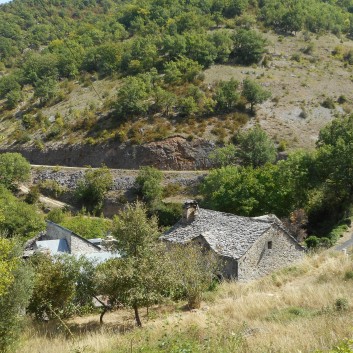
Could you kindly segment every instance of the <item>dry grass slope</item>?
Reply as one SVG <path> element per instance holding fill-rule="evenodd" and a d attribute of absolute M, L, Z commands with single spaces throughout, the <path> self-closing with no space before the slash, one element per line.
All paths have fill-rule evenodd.
<path fill-rule="evenodd" d="M 18 352 L 25 353 L 45 352 L 50 353 L 89 352 L 113 353 L 124 352 L 151 352 L 194 353 L 200 352 L 221 353 L 265 353 L 313 352 L 318 349 L 326 351 L 342 339 L 352 337 L 353 285 L 353 255 L 346 256 L 337 252 L 324 252 L 309 256 L 301 263 L 283 270 L 260 280 L 249 283 L 223 283 L 217 292 L 208 293 L 203 309 L 195 312 L 186 312 L 181 309 L 170 313 L 170 307 L 155 308 L 143 329 L 127 330 L 132 321 L 132 316 L 127 312 L 112 313 L 107 318 L 108 324 L 106 328 L 100 329 L 96 319 L 96 327 L 92 321 L 92 317 L 77 319 L 69 322 L 69 325 L 79 324 L 83 331 L 72 339 L 47 327 L 45 335 L 43 329 L 28 328 Z M 91 330 L 85 329 L 87 321 Z"/>

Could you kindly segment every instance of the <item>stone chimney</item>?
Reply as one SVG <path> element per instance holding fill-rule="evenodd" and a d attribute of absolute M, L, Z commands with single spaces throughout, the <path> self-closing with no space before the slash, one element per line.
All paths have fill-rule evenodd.
<path fill-rule="evenodd" d="M 199 207 L 197 201 L 193 200 L 186 200 L 183 206 L 183 222 L 186 223 L 190 223 L 195 220 L 196 216 L 198 215 Z"/>

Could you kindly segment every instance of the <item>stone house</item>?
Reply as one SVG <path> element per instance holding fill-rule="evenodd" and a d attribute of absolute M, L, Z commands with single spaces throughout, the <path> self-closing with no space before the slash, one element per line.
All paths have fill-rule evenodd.
<path fill-rule="evenodd" d="M 183 218 L 160 238 L 166 242 L 184 244 L 193 242 L 213 251 L 221 258 L 222 266 L 222 273 L 225 277 L 243 281 L 255 279 L 270 273 L 275 270 L 289 265 L 303 257 L 305 250 L 285 228 L 280 220 L 275 215 L 269 215 L 258 217 L 245 217 L 199 208 L 195 201 L 187 201 L 184 205 L 184 211 Z"/>
<path fill-rule="evenodd" d="M 113 240 L 108 238 L 105 240 L 99 239 L 86 239 L 71 231 L 51 221 L 47 221 L 46 231 L 42 232 L 37 236 L 29 240 L 25 245 L 24 257 L 28 257 L 32 255 L 36 252 L 43 252 L 48 253 L 51 255 L 70 254 L 78 257 L 82 255 L 99 263 L 109 259 L 109 258 L 120 257 L 118 253 L 110 251 Z"/>

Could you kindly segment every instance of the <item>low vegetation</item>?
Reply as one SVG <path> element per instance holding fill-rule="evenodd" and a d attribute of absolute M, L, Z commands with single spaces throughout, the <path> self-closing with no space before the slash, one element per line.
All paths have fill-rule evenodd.
<path fill-rule="evenodd" d="M 150 307 L 147 315 L 145 309 L 141 314 L 146 326 L 140 330 L 129 330 L 129 325 L 133 323 L 133 316 L 124 310 L 106 314 L 105 320 L 106 326 L 102 329 L 93 325 L 93 320 L 98 323 L 98 318 L 91 316 L 65 322 L 77 337 L 73 339 L 67 337 L 65 328 L 59 324 L 52 326 L 31 326 L 23 336 L 19 352 L 36 352 L 46 348 L 47 353 L 70 352 L 74 350 L 102 352 L 149 352 L 223 352 L 227 353 L 264 352 L 296 352 L 301 351 L 306 353 L 321 352 L 340 352 L 351 353 L 350 343 L 339 342 L 352 337 L 351 328 L 351 304 L 352 288 L 346 275 L 352 268 L 352 258 L 336 253 L 323 253 L 310 255 L 304 262 L 282 270 L 262 279 L 247 284 L 237 283 L 222 283 L 216 292 L 210 292 L 204 299 L 200 310 L 193 312 L 185 312 L 182 308 L 183 303 Z"/>

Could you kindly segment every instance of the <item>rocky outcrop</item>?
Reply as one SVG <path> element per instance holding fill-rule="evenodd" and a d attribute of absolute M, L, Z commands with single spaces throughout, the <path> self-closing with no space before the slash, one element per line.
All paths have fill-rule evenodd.
<path fill-rule="evenodd" d="M 115 142 L 98 145 L 81 144 L 69 145 L 58 144 L 49 146 L 43 150 L 34 147 L 14 146 L 7 148 L 0 148 L 0 152 L 19 152 L 30 161 L 31 164 L 50 165 L 77 166 L 76 167 L 91 165 L 93 167 L 98 167 L 104 164 L 110 168 L 125 169 L 137 169 L 141 166 L 153 166 L 162 170 L 184 170 L 207 169 L 211 167 L 211 163 L 208 157 L 209 153 L 215 148 L 215 144 L 211 142 L 200 139 L 195 139 L 190 141 L 180 136 L 174 136 L 161 141 L 147 143 L 140 145 L 122 144 Z"/>

